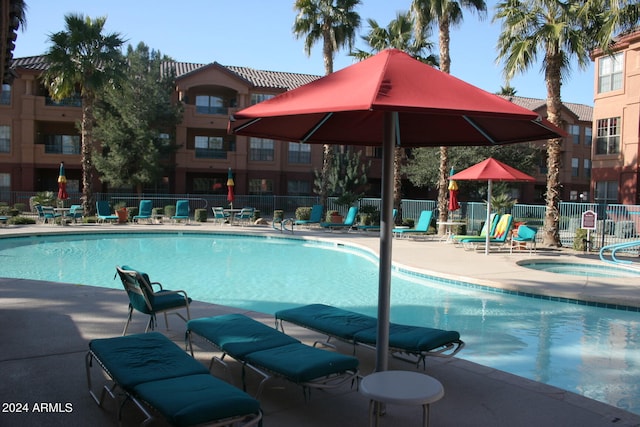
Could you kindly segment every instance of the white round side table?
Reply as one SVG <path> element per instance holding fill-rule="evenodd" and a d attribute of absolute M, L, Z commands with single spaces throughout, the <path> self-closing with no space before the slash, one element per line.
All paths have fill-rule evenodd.
<path fill-rule="evenodd" d="M 392 370 L 378 372 L 365 376 L 360 383 L 359 392 L 364 396 L 370 399 L 369 408 L 369 424 L 377 426 L 379 419 L 378 403 L 383 403 L 405 405 L 421 405 L 423 409 L 423 423 L 425 427 L 429 425 L 429 405 L 444 397 L 444 388 L 438 380 L 427 375 L 416 372 Z"/>

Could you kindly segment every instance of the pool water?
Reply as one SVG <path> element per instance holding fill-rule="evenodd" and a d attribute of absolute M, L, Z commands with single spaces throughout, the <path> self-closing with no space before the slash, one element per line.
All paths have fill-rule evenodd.
<path fill-rule="evenodd" d="M 161 282 L 166 288 L 186 290 L 190 297 L 198 300 L 272 314 L 281 309 L 309 303 L 324 303 L 376 316 L 378 273 L 377 258 L 369 253 L 345 246 L 326 243 L 283 238 L 247 237 L 213 234 L 161 233 L 21 237 L 0 239 L 1 276 L 45 280 L 122 289 L 119 279 L 114 280 L 115 266 L 125 264 L 150 274 L 152 280 Z M 561 388 L 640 414 L 640 313 L 587 306 L 481 290 L 475 287 L 416 277 L 393 272 L 391 321 L 459 331 L 467 346 L 459 353 L 458 357 Z"/>
<path fill-rule="evenodd" d="M 521 266 L 532 269 L 560 274 L 587 277 L 610 278 L 640 278 L 640 270 L 636 270 L 629 268 L 625 268 L 622 266 L 613 266 L 609 264 L 600 263 L 596 264 L 576 263 L 553 261 L 541 260 L 539 261 L 524 261 L 518 262 Z"/>

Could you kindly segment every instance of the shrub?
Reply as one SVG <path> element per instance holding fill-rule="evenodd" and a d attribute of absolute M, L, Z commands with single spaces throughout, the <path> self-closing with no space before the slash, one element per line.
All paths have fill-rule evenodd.
<path fill-rule="evenodd" d="M 587 251 L 587 230 L 585 229 L 577 228 L 575 234 L 573 245 L 573 249 L 577 251 L 581 251 L 583 252 Z M 589 248 L 592 248 L 592 240 L 589 244 Z"/>
<path fill-rule="evenodd" d="M 194 210 L 194 220 L 198 222 L 207 222 L 208 215 L 207 214 L 207 210 L 205 209 L 199 208 Z"/>
<path fill-rule="evenodd" d="M 311 217 L 311 212 L 312 208 L 310 207 L 298 207 L 295 212 L 295 216 L 297 220 L 309 220 Z"/>
<path fill-rule="evenodd" d="M 176 206 L 174 205 L 166 205 L 164 208 L 164 212 L 165 216 L 170 217 L 175 216 L 176 208 Z"/>
<path fill-rule="evenodd" d="M 21 203 L 19 202 L 14 204 L 14 209 L 18 210 L 20 212 L 25 212 L 26 210 L 26 205 L 25 203 Z"/>
<path fill-rule="evenodd" d="M 284 218 L 284 211 L 282 210 L 274 210 L 273 215 L 273 222 L 276 223 L 282 222 L 282 221 Z"/>
<path fill-rule="evenodd" d="M 9 224 L 18 225 L 24 225 L 35 224 L 37 221 L 33 218 L 21 216 L 13 216 L 15 217 L 9 218 L 8 222 Z"/>

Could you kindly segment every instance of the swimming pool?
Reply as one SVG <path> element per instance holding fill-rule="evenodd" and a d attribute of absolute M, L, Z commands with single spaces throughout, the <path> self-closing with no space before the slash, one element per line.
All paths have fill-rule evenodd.
<path fill-rule="evenodd" d="M 520 265 L 527 268 L 560 274 L 587 277 L 610 278 L 640 278 L 640 270 L 630 268 L 626 268 L 622 265 L 618 265 L 614 266 L 610 264 L 598 263 L 575 263 L 552 260 L 524 260 L 517 263 Z"/>
<path fill-rule="evenodd" d="M 349 246 L 279 237 L 253 237 L 213 234 L 163 233 L 40 236 L 0 239 L 1 276 L 66 282 L 121 289 L 120 281 L 114 280 L 115 266 L 125 264 L 146 272 L 169 288 L 185 289 L 194 299 L 273 314 L 277 310 L 318 301 L 376 316 L 378 276 L 377 259 L 373 254 Z M 467 345 L 458 357 L 565 389 L 640 414 L 640 313 L 630 312 L 518 296 L 498 291 L 490 292 L 462 284 L 422 278 L 393 271 L 391 321 L 459 331 Z"/>

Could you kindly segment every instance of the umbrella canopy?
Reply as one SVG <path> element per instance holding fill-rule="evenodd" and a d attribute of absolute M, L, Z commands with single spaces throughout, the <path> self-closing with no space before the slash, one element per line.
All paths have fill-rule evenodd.
<path fill-rule="evenodd" d="M 465 180 L 488 181 L 487 202 L 487 211 L 486 224 L 489 224 L 491 211 L 492 185 L 493 181 L 528 182 L 534 182 L 535 178 L 497 160 L 492 158 L 489 158 L 481 162 L 462 171 L 450 176 L 450 180 Z M 488 232 L 486 236 L 485 254 L 489 254 L 489 246 L 490 236 Z"/>
<path fill-rule="evenodd" d="M 450 179 L 448 187 L 449 193 L 449 198 L 448 211 L 455 211 L 459 209 L 460 205 L 458 199 L 458 186 L 455 180 Z M 451 177 L 455 172 L 453 166 L 450 172 Z"/>
<path fill-rule="evenodd" d="M 61 200 L 65 200 L 69 198 L 66 188 L 67 182 L 64 166 L 64 162 L 61 162 L 59 171 L 58 184 L 58 199 Z"/>
<path fill-rule="evenodd" d="M 235 200 L 234 187 L 235 183 L 234 182 L 231 168 L 229 168 L 228 171 L 228 175 L 227 184 L 228 190 L 227 199 L 230 203 L 230 206 L 233 210 L 233 201 Z"/>
<path fill-rule="evenodd" d="M 377 342 L 376 349 L 376 371 L 386 370 L 388 363 L 392 235 L 393 217 L 394 146 L 488 145 L 554 138 L 566 135 L 563 131 L 542 119 L 535 113 L 475 87 L 418 61 L 397 49 L 387 49 L 365 60 L 265 101 L 242 110 L 230 117 L 228 131 L 241 135 L 307 143 L 382 146 L 382 180 Z"/>

